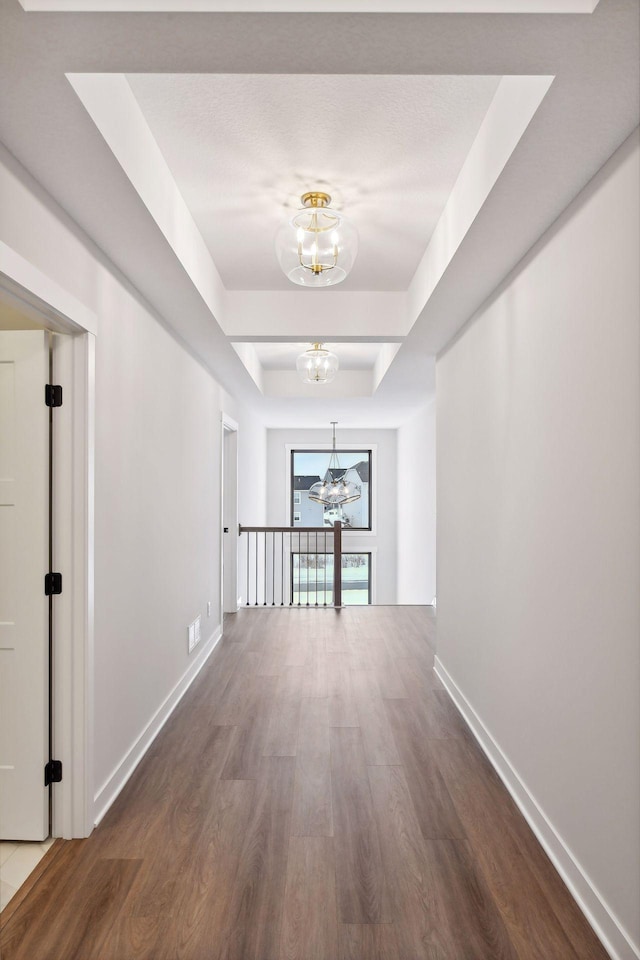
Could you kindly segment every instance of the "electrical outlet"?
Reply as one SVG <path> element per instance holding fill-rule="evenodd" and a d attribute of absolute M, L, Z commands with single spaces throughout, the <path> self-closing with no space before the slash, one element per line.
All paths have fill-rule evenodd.
<path fill-rule="evenodd" d="M 188 627 L 188 652 L 191 653 L 195 647 L 200 642 L 201 636 L 201 619 L 199 615 Z"/>

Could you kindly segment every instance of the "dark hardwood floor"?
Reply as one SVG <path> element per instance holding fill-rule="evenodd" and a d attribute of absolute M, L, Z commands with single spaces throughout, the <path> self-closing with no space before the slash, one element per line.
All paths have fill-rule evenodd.
<path fill-rule="evenodd" d="M 607 960 L 605 952 L 433 673 L 434 619 L 429 607 L 350 607 L 339 612 L 316 608 L 247 610 L 225 621 L 225 636 L 103 822 L 88 840 L 65 842 L 0 931 L 1 960 Z"/>

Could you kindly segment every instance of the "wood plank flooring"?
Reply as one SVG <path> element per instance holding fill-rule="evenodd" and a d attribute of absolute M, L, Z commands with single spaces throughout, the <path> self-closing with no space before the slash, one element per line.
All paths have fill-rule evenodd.
<path fill-rule="evenodd" d="M 0 921 L 1 960 L 606 960 L 606 954 L 432 671 L 435 625 L 430 607 L 355 607 L 342 609 L 248 610 L 226 619 L 224 638 L 104 820 L 88 840 L 65 842 L 7 922 Z"/>

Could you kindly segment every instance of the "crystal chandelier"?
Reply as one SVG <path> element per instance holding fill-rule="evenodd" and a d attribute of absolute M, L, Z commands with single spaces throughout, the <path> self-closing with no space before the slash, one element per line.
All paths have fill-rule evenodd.
<path fill-rule="evenodd" d="M 315 482 L 309 490 L 309 499 L 327 506 L 337 506 L 358 500 L 361 496 L 361 487 L 353 480 L 347 480 L 346 475 L 349 468 L 341 468 L 336 448 L 336 429 L 337 422 L 332 421 L 333 433 L 332 451 L 328 467 L 323 480 Z"/>
<path fill-rule="evenodd" d="M 296 368 L 303 381 L 309 383 L 329 383 L 334 379 L 339 367 L 338 357 L 330 351 L 324 348 L 321 342 L 317 342 L 297 358 Z"/>
<path fill-rule="evenodd" d="M 352 223 L 341 213 L 330 207 L 331 197 L 324 192 L 312 191 L 301 196 L 302 206 L 291 219 L 282 225 L 277 232 L 275 242 L 277 258 L 284 273 L 294 283 L 307 286 L 320 287 L 337 284 L 346 278 L 354 263 L 358 247 L 358 234 Z"/>

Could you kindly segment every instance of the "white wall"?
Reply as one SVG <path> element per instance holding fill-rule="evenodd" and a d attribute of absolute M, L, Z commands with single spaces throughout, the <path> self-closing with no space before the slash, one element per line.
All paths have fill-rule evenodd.
<path fill-rule="evenodd" d="M 397 604 L 432 604 L 436 591 L 436 472 L 435 401 L 431 401 L 397 430 L 398 490 L 398 551 L 397 574 Z"/>
<path fill-rule="evenodd" d="M 134 741 L 193 660 L 187 651 L 187 625 L 200 613 L 205 643 L 219 625 L 220 391 L 214 380 L 123 290 L 107 277 L 108 296 L 95 306 L 101 319 L 96 352 L 96 486 L 95 723 L 96 789 L 99 793 Z M 207 601 L 212 601 L 212 618 L 207 618 Z"/>
<path fill-rule="evenodd" d="M 520 781 L 533 818 L 541 811 L 542 832 L 606 937 L 614 956 L 635 957 L 640 935 L 640 719 L 639 701 L 640 463 L 638 143 L 637 134 L 624 145 L 437 364 L 438 610 L 439 660 L 485 736 L 493 740 Z"/>
<path fill-rule="evenodd" d="M 373 601 L 378 604 L 392 604 L 396 602 L 397 533 L 396 529 L 397 431 L 389 429 L 341 429 L 337 427 L 337 444 L 368 449 L 377 444 L 373 469 L 373 533 L 344 532 L 343 537 L 343 551 L 358 552 L 372 552 L 375 583 Z M 290 521 L 287 493 L 290 470 L 290 456 L 287 451 L 287 445 L 303 448 L 312 448 L 331 443 L 331 428 L 327 422 L 327 429 L 268 429 L 267 434 L 267 516 L 269 525 L 288 525 Z M 254 520 L 241 518 L 241 522 L 255 524 Z"/>
<path fill-rule="evenodd" d="M 223 407 L 226 413 L 239 423 L 238 440 L 238 521 L 247 525 L 263 526 L 267 524 L 267 494 L 266 485 L 263 481 L 267 474 L 267 430 L 243 404 L 225 393 L 223 399 Z M 237 561 L 238 565 L 238 599 L 242 607 L 246 602 L 246 559 L 247 537 L 243 536 L 238 539 Z"/>
<path fill-rule="evenodd" d="M 95 675 L 93 760 L 97 817 L 113 798 L 170 705 L 180 681 L 188 679 L 219 629 L 220 589 L 220 432 L 221 390 L 209 373 L 172 338 L 144 303 L 55 204 L 7 154 L 0 155 L 0 239 L 75 296 L 99 316 L 96 345 L 95 502 Z M 235 414 L 240 423 L 240 503 L 250 500 L 250 477 L 265 475 L 265 434 L 239 406 Z M 187 651 L 187 626 L 199 613 L 202 618 L 202 642 L 190 657 Z M 212 618 L 207 617 L 207 600 L 212 602 Z"/>

